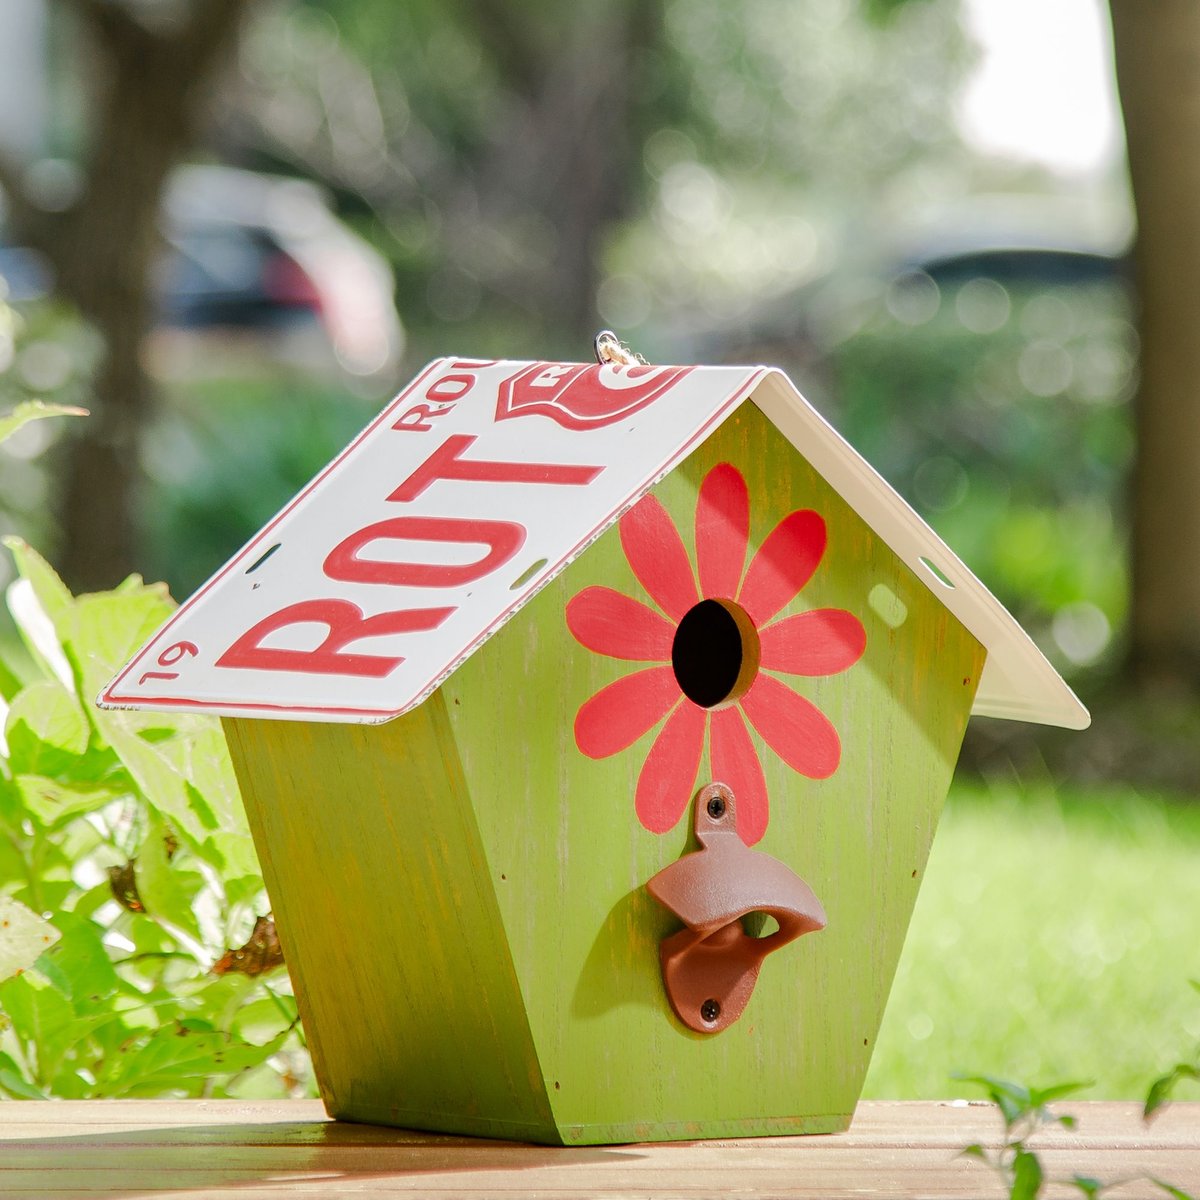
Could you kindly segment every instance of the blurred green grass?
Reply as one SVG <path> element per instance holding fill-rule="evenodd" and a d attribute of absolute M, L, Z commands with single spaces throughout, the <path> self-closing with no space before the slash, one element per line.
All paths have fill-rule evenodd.
<path fill-rule="evenodd" d="M 920 1099 L 974 1094 L 973 1088 L 952 1079 L 953 1072 L 987 1073 L 1040 1085 L 1075 1079 L 1095 1081 L 1080 1097 L 1143 1100 L 1150 1080 L 1193 1051 L 1200 1038 L 1200 998 L 1187 981 L 1200 978 L 1200 805 L 1112 786 L 1056 790 L 1050 785 L 957 783 L 939 828 L 865 1087 L 864 1098 Z M 1200 1098 L 1194 1084 L 1178 1098 Z"/>

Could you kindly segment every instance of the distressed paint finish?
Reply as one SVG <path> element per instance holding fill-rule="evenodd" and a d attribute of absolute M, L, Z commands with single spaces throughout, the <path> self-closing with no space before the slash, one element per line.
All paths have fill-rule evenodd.
<path fill-rule="evenodd" d="M 634 811 L 635 781 L 657 729 L 621 753 L 596 761 L 577 751 L 571 727 L 581 703 L 639 665 L 591 654 L 568 633 L 563 614 L 570 597 L 597 583 L 646 601 L 613 528 L 450 678 L 423 708 L 382 728 L 229 721 L 235 759 L 325 1092 L 333 1113 L 430 1128 L 580 1143 L 845 1129 L 859 1094 L 942 803 L 949 785 L 985 653 L 979 644 L 751 405 L 747 404 L 654 489 L 693 552 L 692 525 L 699 483 L 715 463 L 730 461 L 746 475 L 751 497 L 750 556 L 783 515 L 814 507 L 828 523 L 828 548 L 812 580 L 780 615 L 833 606 L 855 612 L 868 630 L 864 658 L 842 675 L 786 680 L 820 707 L 842 734 L 842 765 L 825 781 L 798 777 L 753 734 L 771 797 L 771 820 L 758 848 L 784 861 L 811 885 L 829 914 L 829 927 L 768 958 L 743 1019 L 716 1037 L 692 1033 L 671 1014 L 659 975 L 658 942 L 678 925 L 644 890 L 645 880 L 693 846 L 689 813 L 664 836 L 643 829 Z M 882 584 L 908 611 L 895 629 L 867 599 Z M 708 782 L 706 753 L 696 787 Z"/>

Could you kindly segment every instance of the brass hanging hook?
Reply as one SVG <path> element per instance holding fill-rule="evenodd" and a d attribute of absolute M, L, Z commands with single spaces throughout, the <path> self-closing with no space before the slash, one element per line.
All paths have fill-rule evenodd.
<path fill-rule="evenodd" d="M 594 351 L 599 365 L 622 365 L 626 366 L 647 365 L 647 360 L 641 355 L 631 350 L 626 344 L 622 343 L 612 330 L 602 330 L 594 337 Z"/>

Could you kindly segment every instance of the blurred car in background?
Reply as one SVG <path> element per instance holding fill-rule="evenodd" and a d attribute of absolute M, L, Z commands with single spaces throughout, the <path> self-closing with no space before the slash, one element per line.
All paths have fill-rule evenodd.
<path fill-rule="evenodd" d="M 394 305 L 392 271 L 384 258 L 334 216 L 321 190 L 309 182 L 218 166 L 187 166 L 173 173 L 164 202 L 162 230 L 167 249 L 159 268 L 157 283 L 159 322 L 152 361 L 167 372 L 211 367 L 214 341 L 236 354 L 246 349 L 308 368 L 330 363 L 355 376 L 388 375 L 398 364 L 404 345 L 403 327 Z M 48 266 L 36 253 L 0 239 L 0 272 L 13 302 L 36 300 L 48 294 L 54 284 Z"/>
<path fill-rule="evenodd" d="M 3 299 L 19 302 L 41 298 L 46 294 L 52 282 L 48 267 L 36 252 L 20 247 L 9 246 L 0 240 L 0 291 Z"/>
<path fill-rule="evenodd" d="M 969 248 L 956 251 L 936 250 L 927 257 L 907 264 L 907 271 L 921 271 L 940 286 L 955 286 L 980 278 L 993 280 L 999 284 L 1036 287 L 1068 286 L 1127 281 L 1128 263 L 1125 257 L 1087 249 L 1040 247 L 1013 245 Z"/>
<path fill-rule="evenodd" d="M 852 230 L 829 256 L 832 266 L 796 287 L 769 294 L 731 318 L 714 323 L 699 322 L 668 332 L 669 362 L 771 362 L 800 373 L 821 375 L 840 344 L 860 331 L 875 315 L 888 310 L 905 325 L 920 326 L 937 310 L 941 292 L 951 297 L 964 286 L 984 281 L 1017 295 L 1052 290 L 1131 286 L 1129 250 L 1131 234 L 1118 216 L 1075 213 L 1055 201 L 966 205 L 893 230 Z"/>

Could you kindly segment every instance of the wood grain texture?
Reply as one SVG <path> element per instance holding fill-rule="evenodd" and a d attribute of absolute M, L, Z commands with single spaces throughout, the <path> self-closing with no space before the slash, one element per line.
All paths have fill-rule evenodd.
<path fill-rule="evenodd" d="M 861 1103 L 848 1133 L 827 1136 L 586 1148 L 551 1148 L 426 1134 L 325 1120 L 319 1102 L 89 1101 L 0 1103 L 0 1196 L 61 1200 L 89 1197 L 209 1197 L 226 1194 L 245 1200 L 293 1194 L 323 1197 L 350 1195 L 461 1197 L 465 1200 L 504 1195 L 539 1197 L 773 1197 L 777 1200 L 924 1197 L 928 1200 L 998 1200 L 1002 1193 L 993 1175 L 957 1152 L 971 1141 L 996 1146 L 1001 1123 L 990 1106 L 942 1103 Z M 1200 1102 L 1172 1106 L 1147 1127 L 1134 1103 L 1081 1102 L 1063 1107 L 1080 1119 L 1077 1130 L 1046 1133 L 1036 1143 L 1051 1179 L 1078 1173 L 1131 1182 L 1104 1194 L 1122 1200 L 1157 1196 L 1144 1179 L 1153 1175 L 1194 1191 L 1200 1188 Z M 1052 1185 L 1049 1200 L 1073 1194 Z"/>
<path fill-rule="evenodd" d="M 716 1037 L 692 1032 L 672 1015 L 661 981 L 657 945 L 678 923 L 645 892 L 645 881 L 693 846 L 690 816 L 661 836 L 642 826 L 633 808 L 638 776 L 658 729 L 605 759 L 581 754 L 571 730 L 580 706 L 603 687 L 643 665 L 595 654 L 570 635 L 566 606 L 582 589 L 605 585 L 645 603 L 652 562 L 631 570 L 618 528 L 610 529 L 412 714 L 378 727 L 228 720 L 226 728 L 324 1095 L 334 1115 L 429 1129 L 582 1144 L 739 1135 L 818 1134 L 845 1128 L 859 1094 L 983 662 L 981 646 L 750 404 L 746 405 L 653 490 L 677 567 L 695 569 L 693 523 L 702 481 L 718 463 L 734 463 L 750 487 L 750 545 L 745 568 L 779 594 L 776 568 L 751 567 L 755 551 L 790 512 L 816 510 L 828 530 L 828 545 L 810 581 L 772 620 L 818 609 L 847 609 L 866 629 L 866 653 L 851 669 L 827 676 L 778 676 L 826 714 L 841 738 L 841 764 L 829 778 L 803 778 L 752 733 L 771 803 L 770 823 L 758 848 L 782 860 L 811 884 L 829 915 L 829 927 L 768 958 L 743 1019 Z M 868 599 L 882 587 L 908 615 L 884 620 Z M 707 753 L 694 787 L 709 782 Z"/>

